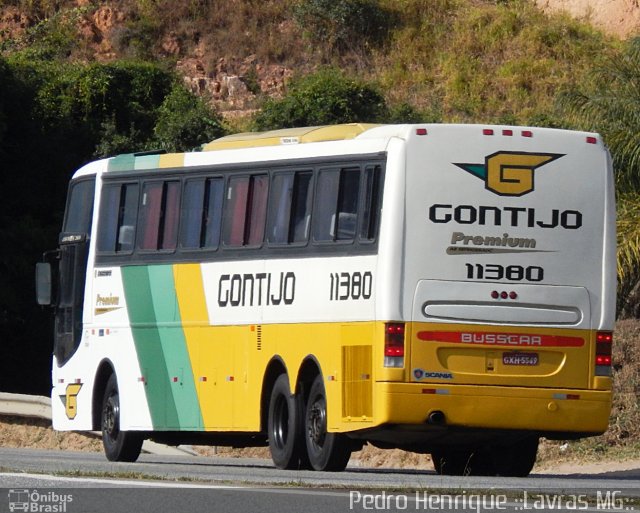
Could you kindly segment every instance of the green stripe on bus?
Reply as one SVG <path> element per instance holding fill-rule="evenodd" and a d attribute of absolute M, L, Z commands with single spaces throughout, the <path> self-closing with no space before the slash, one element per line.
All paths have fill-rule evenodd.
<path fill-rule="evenodd" d="M 178 306 L 172 265 L 147 266 L 153 304 L 163 352 L 169 374 L 171 392 L 178 416 L 178 422 L 168 427 L 196 429 L 203 425 L 197 394 L 196 387 Z"/>
<path fill-rule="evenodd" d="M 173 280 L 172 265 L 160 265 L 158 266 L 131 266 L 122 268 L 123 280 L 128 312 L 140 367 L 146 380 L 146 395 L 154 429 L 200 429 L 202 425 L 201 415 L 185 339 L 181 324 Z"/>
<path fill-rule="evenodd" d="M 135 154 L 122 154 L 109 159 L 108 164 L 108 171 L 126 171 L 134 169 L 135 161 Z"/>

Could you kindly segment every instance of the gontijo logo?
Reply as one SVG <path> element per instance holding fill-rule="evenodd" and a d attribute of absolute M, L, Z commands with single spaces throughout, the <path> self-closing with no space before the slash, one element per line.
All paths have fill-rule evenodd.
<path fill-rule="evenodd" d="M 521 196 L 534 190 L 534 170 L 565 155 L 561 154 L 514 152 L 500 151 L 485 157 L 484 164 L 455 163 L 456 166 L 485 181 L 485 187 L 496 194 L 506 196 Z"/>

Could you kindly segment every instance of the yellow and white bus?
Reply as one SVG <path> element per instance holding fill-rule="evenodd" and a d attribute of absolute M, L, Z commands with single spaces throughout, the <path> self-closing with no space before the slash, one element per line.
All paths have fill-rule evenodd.
<path fill-rule="evenodd" d="M 108 460 L 135 461 L 145 438 L 163 442 L 247 446 L 268 445 L 277 468 L 340 470 L 364 443 L 431 454 L 438 473 L 527 476 L 535 461 L 539 437 L 567 440 L 605 432 L 611 405 L 611 351 L 615 298 L 615 207 L 610 157 L 598 134 L 529 127 L 462 125 L 347 125 L 231 135 L 214 141 L 198 152 L 175 154 L 127 154 L 91 163 L 78 170 L 71 181 L 59 248 L 37 267 L 39 303 L 55 305 L 55 338 L 52 377 L 53 426 L 58 430 L 101 430 Z"/>

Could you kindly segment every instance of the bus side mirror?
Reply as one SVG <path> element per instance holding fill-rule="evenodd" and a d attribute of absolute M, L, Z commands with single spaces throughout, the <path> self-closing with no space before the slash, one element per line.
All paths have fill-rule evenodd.
<path fill-rule="evenodd" d="M 50 306 L 52 303 L 52 273 L 51 264 L 47 262 L 40 262 L 36 264 L 36 295 L 37 303 L 42 306 Z"/>

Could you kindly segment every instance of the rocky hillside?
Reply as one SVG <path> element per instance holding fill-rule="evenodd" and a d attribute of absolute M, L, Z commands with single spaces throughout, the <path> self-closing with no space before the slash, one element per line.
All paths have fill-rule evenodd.
<path fill-rule="evenodd" d="M 31 12 L 18 5 L 0 5 L 0 41 L 13 42 L 17 45 L 28 44 L 38 31 L 46 32 L 50 24 L 66 27 L 69 23 L 74 23 L 79 43 L 68 57 L 74 60 L 109 62 L 124 58 L 161 59 L 171 63 L 191 90 L 210 99 L 220 109 L 234 115 L 251 112 L 256 91 L 271 96 L 282 92 L 285 80 L 291 76 L 292 70 L 279 64 L 260 63 L 255 55 L 230 56 L 226 53 L 214 54 L 207 50 L 207 43 L 196 34 L 187 39 L 184 33 L 179 34 L 170 27 L 145 27 L 146 20 L 141 19 L 138 11 L 126 2 L 104 2 L 96 7 L 87 0 L 73 0 L 69 2 L 57 2 L 61 8 L 56 12 Z M 245 78 L 248 74 L 253 74 L 254 85 L 258 90 L 249 91 Z"/>
<path fill-rule="evenodd" d="M 580 18 L 628 36 L 637 25 L 637 0 L 535 0 L 542 11 L 534 7 L 534 0 L 436 0 L 424 1 L 360 0 L 351 4 L 365 8 L 375 4 L 377 11 L 348 12 L 330 6 L 350 4 L 323 0 L 302 0 L 295 2 L 239 0 L 145 1 L 113 0 L 6 0 L 0 3 L 0 55 L 47 45 L 46 56 L 54 52 L 59 58 L 74 62 L 108 62 L 125 59 L 160 61 L 177 71 L 191 90 L 206 98 L 228 118 L 246 117 L 260 107 L 265 98 L 282 96 L 289 78 L 329 65 L 378 84 L 391 104 L 408 104 L 425 114 L 422 119 L 464 121 L 476 119 L 526 123 L 551 107 L 552 93 L 571 80 L 577 80 L 596 54 L 602 54 L 607 38 L 584 22 L 570 22 L 566 16 L 552 14 L 564 8 Z"/>

